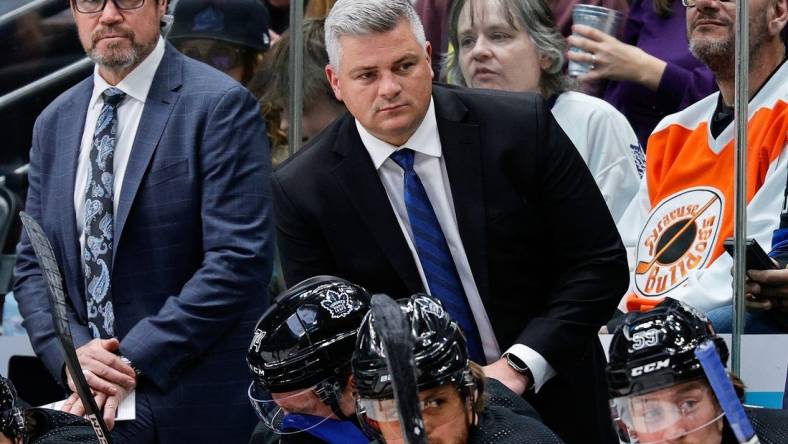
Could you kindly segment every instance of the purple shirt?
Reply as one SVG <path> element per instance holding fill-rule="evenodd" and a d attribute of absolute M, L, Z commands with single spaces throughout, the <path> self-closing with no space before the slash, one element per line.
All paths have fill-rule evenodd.
<path fill-rule="evenodd" d="M 454 0 L 416 0 L 414 7 L 418 14 L 423 24 L 427 41 L 431 43 L 433 52 L 432 61 L 432 65 L 434 73 L 434 79 L 440 79 L 441 62 L 442 55 L 447 53 L 448 45 L 448 12 Z"/>
<path fill-rule="evenodd" d="M 673 2 L 673 14 L 667 18 L 662 18 L 655 13 L 652 0 L 633 0 L 625 27 L 623 42 L 636 46 L 667 63 L 657 91 L 655 92 L 642 85 L 632 82 L 610 82 L 603 97 L 627 117 L 641 144 L 645 149 L 647 139 L 655 127 L 663 117 L 681 110 L 717 90 L 713 73 L 689 52 L 686 34 L 686 11 L 679 0 Z"/>
<path fill-rule="evenodd" d="M 549 5 L 554 19 L 555 25 L 565 38 L 572 34 L 571 27 L 573 23 L 572 16 L 572 11 L 575 5 L 580 4 L 599 6 L 619 11 L 626 17 L 629 9 L 627 0 L 548 0 L 547 2 Z"/>

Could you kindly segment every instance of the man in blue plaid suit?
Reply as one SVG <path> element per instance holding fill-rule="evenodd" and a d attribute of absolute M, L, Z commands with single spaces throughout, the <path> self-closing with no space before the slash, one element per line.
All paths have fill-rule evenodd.
<path fill-rule="evenodd" d="M 82 44 L 96 64 L 94 74 L 55 99 L 36 121 L 31 152 L 30 185 L 26 209 L 43 227 L 53 246 L 64 276 L 71 326 L 81 365 L 109 424 L 116 442 L 246 442 L 255 422 L 244 393 L 249 380 L 243 357 L 255 322 L 263 310 L 265 290 L 271 272 L 270 163 L 264 128 L 255 99 L 244 88 L 220 72 L 185 57 L 159 37 L 159 25 L 166 9 L 166 0 L 70 0 Z M 33 348 L 56 378 L 69 382 L 57 344 L 40 269 L 26 236 L 18 245 L 15 292 Z M 113 423 L 118 405 L 133 389 L 135 393 L 136 420 Z M 83 407 L 73 395 L 64 408 L 79 415 Z"/>

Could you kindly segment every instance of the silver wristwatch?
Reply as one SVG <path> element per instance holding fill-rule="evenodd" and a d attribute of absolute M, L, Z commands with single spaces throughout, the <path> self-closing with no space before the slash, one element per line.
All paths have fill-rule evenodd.
<path fill-rule="evenodd" d="M 528 379 L 528 385 L 526 388 L 526 392 L 532 391 L 535 384 L 533 374 L 531 370 L 525 362 L 514 354 L 512 353 L 508 353 L 503 356 L 506 358 L 508 365 L 512 368 L 518 373 L 527 377 Z"/>

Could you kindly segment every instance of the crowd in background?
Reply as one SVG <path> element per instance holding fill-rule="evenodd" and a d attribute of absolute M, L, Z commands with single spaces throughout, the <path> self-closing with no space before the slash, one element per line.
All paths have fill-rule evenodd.
<path fill-rule="evenodd" d="M 571 10 L 580 1 L 531 1 L 415 0 L 414 4 L 433 49 L 432 63 L 435 80 L 466 87 L 497 89 L 506 91 L 537 92 L 545 98 L 554 116 L 588 165 L 628 248 L 631 264 L 636 260 L 638 239 L 648 220 L 641 203 L 645 196 L 652 200 L 645 208 L 659 206 L 648 193 L 649 178 L 644 179 L 649 138 L 661 120 L 692 105 L 718 90 L 715 72 L 694 54 L 688 43 L 686 7 L 680 0 L 665 0 L 581 2 L 617 10 L 627 17 L 613 36 L 582 25 L 572 26 Z M 336 99 L 323 71 L 328 61 L 322 34 L 322 18 L 334 2 L 310 0 L 305 5 L 304 46 L 304 96 L 302 144 L 307 142 L 346 110 Z M 287 156 L 288 49 L 289 33 L 280 27 L 283 33 L 273 34 L 275 42 L 248 87 L 260 100 L 267 121 L 275 166 Z M 721 271 L 712 280 L 719 283 L 712 301 L 698 303 L 703 310 L 719 309 L 712 316 L 718 329 L 730 332 L 729 297 L 731 259 L 722 249 L 723 238 L 733 235 L 728 221 L 724 231 L 715 232 L 716 245 L 701 269 L 716 261 Z M 770 161 L 768 177 L 776 183 L 760 193 L 767 171 L 750 184 L 750 194 L 773 203 L 768 225 L 751 224 L 765 229 L 748 235 L 757 238 L 768 253 L 771 242 L 771 231 L 777 228 L 784 185 L 779 140 Z M 751 317 L 766 321 L 766 329 L 753 322 L 750 332 L 780 332 L 786 324 L 784 302 L 763 303 L 750 294 Z M 588 53 L 569 51 L 571 46 L 594 54 L 594 68 L 575 78 L 566 73 L 568 61 L 587 61 Z M 654 296 L 635 285 L 620 307 L 626 312 L 627 299 L 637 308 L 636 296 Z M 717 176 L 733 177 L 732 165 L 728 161 L 716 163 L 724 167 Z M 702 272 L 687 279 L 679 280 L 684 288 L 692 288 Z M 733 197 L 732 190 L 724 189 L 726 215 Z M 286 2 L 269 2 L 269 10 L 289 6 Z M 753 281 L 750 287 L 760 292 L 762 281 Z M 777 294 L 780 290 L 766 290 L 767 294 Z M 725 136 L 722 145 L 733 143 Z M 733 27 L 729 16 L 725 24 Z"/>

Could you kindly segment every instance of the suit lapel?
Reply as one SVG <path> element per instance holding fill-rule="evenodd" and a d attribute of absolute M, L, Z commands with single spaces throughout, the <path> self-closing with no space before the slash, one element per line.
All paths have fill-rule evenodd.
<path fill-rule="evenodd" d="M 75 276 L 75 279 L 67 279 L 67 283 L 73 283 L 77 287 L 66 289 L 72 299 L 80 314 L 84 314 L 85 303 L 82 290 L 84 283 L 81 262 L 82 254 L 77 235 L 74 198 L 76 175 L 80 150 L 85 123 L 85 118 L 75 121 L 73 116 L 86 116 L 93 89 L 93 80 L 92 76 L 79 84 L 73 92 L 71 100 L 62 108 L 69 111 L 58 113 L 58 118 L 55 143 L 57 144 L 56 152 L 63 153 L 58 158 L 64 159 L 62 167 L 65 172 L 55 185 L 62 194 L 56 203 L 60 208 L 51 214 L 57 215 L 62 224 L 62 243 L 64 276 Z"/>
<path fill-rule="evenodd" d="M 481 299 L 486 300 L 488 296 L 488 269 L 486 237 L 486 211 L 484 193 L 482 167 L 482 148 L 478 125 L 466 122 L 467 108 L 450 90 L 436 85 L 433 94 L 438 126 L 442 147 L 442 154 L 445 160 L 460 235 Z"/>
<path fill-rule="evenodd" d="M 332 171 L 340 186 L 357 211 L 357 216 L 365 223 L 389 262 L 411 292 L 423 291 L 423 287 L 412 255 L 399 225 L 384 188 L 371 160 L 359 136 L 352 115 L 344 119 L 333 150 L 344 157 Z"/>
<path fill-rule="evenodd" d="M 113 254 L 117 255 L 117 247 L 132 205 L 142 180 L 165 128 L 178 97 L 177 89 L 182 85 L 182 59 L 168 42 L 165 49 L 165 53 L 156 72 L 149 92 L 146 101 L 129 158 L 124 178 L 115 221 L 115 230 Z"/>

